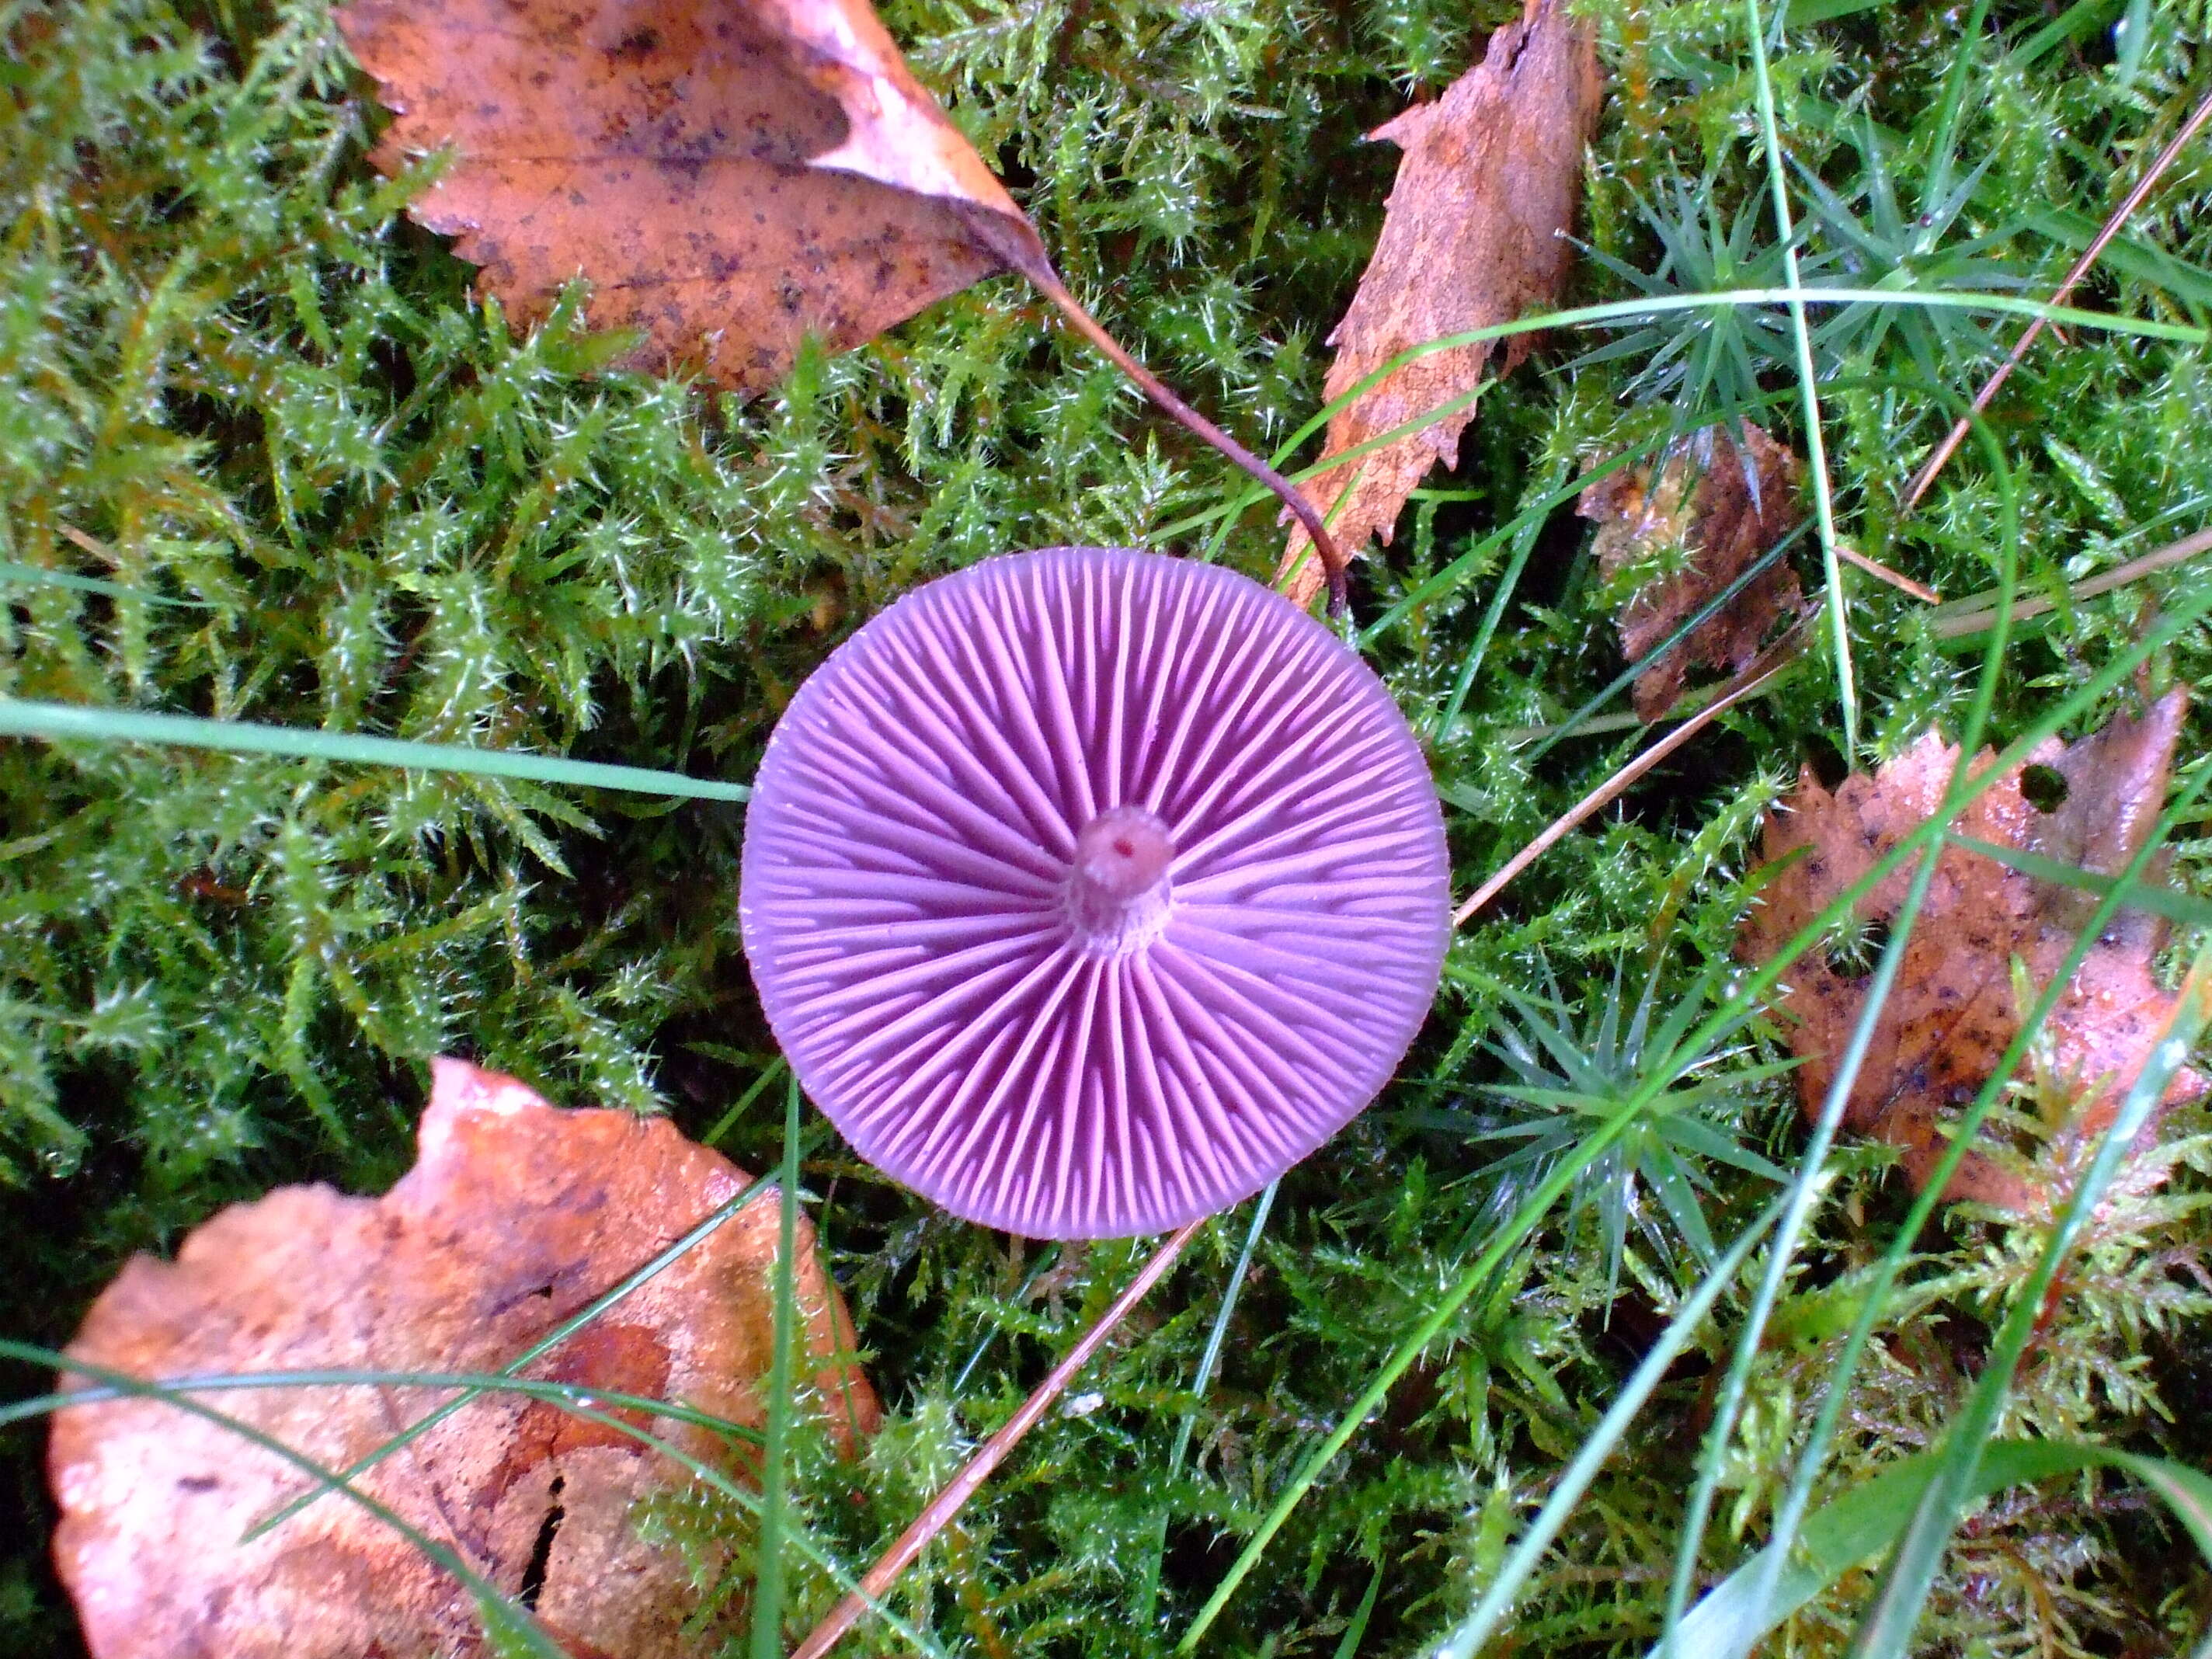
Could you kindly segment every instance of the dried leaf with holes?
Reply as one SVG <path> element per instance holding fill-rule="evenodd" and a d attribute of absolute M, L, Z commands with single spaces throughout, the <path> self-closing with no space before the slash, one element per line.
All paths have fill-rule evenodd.
<path fill-rule="evenodd" d="M 1842 1122 L 1898 1146 L 1917 1187 L 1946 1152 L 1945 1120 L 1973 1098 L 2019 1029 L 2011 963 L 2018 957 L 2039 988 L 2050 981 L 2095 904 L 2085 890 L 2039 880 L 1984 855 L 1947 845 Z M 2187 703 L 2176 690 L 2139 717 L 2124 717 L 2070 746 L 2051 739 L 1991 784 L 1954 824 L 1954 835 L 2028 852 L 2109 877 L 2123 870 L 2153 831 Z M 1852 775 L 1832 794 L 1808 773 L 1767 823 L 1763 853 L 1776 872 L 1739 935 L 1739 955 L 1764 963 L 1904 837 L 1934 814 L 1960 752 L 1932 732 L 1873 775 Z M 2175 999 L 2150 976 L 2166 927 L 2148 913 L 2124 908 L 2094 945 L 2057 1003 L 2043 1034 L 2056 1074 L 2094 1096 L 2083 1123 L 2092 1133 L 2109 1124 L 2172 1012 Z M 1796 1054 L 1801 1104 L 1808 1118 L 1817 1115 L 1862 1008 L 1875 951 L 1868 939 L 1856 962 L 1816 946 L 1790 968 L 1778 1002 Z M 1980 1152 L 1969 1151 L 1945 1194 L 2019 1208 L 2030 1196 L 2019 1181 Z M 1910 865 L 1892 872 L 1856 907 L 1856 924 L 1878 929 L 1896 918 L 1911 879 Z M 2164 1098 L 2169 1107 L 2202 1094 L 2205 1081 L 2186 1067 L 2176 1074 Z M 2060 799 L 2042 811 L 2022 790 L 2033 769 Z"/>
<path fill-rule="evenodd" d="M 453 161 L 410 211 L 430 228 L 457 235 L 456 252 L 483 268 L 479 283 L 524 322 L 543 316 L 561 286 L 580 273 L 592 279 L 594 323 L 645 332 L 634 367 L 701 366 L 720 383 L 755 393 L 777 384 L 810 330 L 836 350 L 858 344 L 930 304 L 1042 248 L 1005 190 L 910 73 L 866 0 L 750 0 L 741 5 L 700 7 L 663 0 L 356 0 L 337 15 L 348 44 L 398 115 L 372 158 L 386 172 L 450 145 Z"/>
<path fill-rule="evenodd" d="M 1653 485 L 1650 468 L 1614 472 L 1583 491 L 1577 513 L 1600 525 L 1592 542 L 1603 575 L 1613 581 L 1641 564 L 1658 567 L 1624 606 L 1618 621 L 1624 653 L 1632 663 L 1640 662 L 1685 622 L 1707 605 L 1803 520 L 1797 497 L 1802 472 L 1797 459 L 1755 425 L 1746 423 L 1741 447 L 1719 427 L 1706 428 L 1674 453 Z M 1795 573 L 1785 561 L 1777 561 L 1636 679 L 1633 695 L 1637 712 L 1646 721 L 1661 718 L 1680 697 L 1692 665 L 1738 674 L 1754 660 L 1779 619 L 1797 611 L 1802 598 Z"/>
<path fill-rule="evenodd" d="M 223 1211 L 186 1238 L 174 1263 L 137 1256 L 94 1304 L 69 1353 L 143 1377 L 307 1369 L 492 1373 L 750 1184 L 748 1176 L 660 1121 L 611 1110 L 557 1110 L 510 1079 L 441 1060 L 412 1171 L 378 1200 L 299 1186 Z M 55 1418 L 49 1468 L 62 1515 L 54 1549 L 95 1659 L 222 1654 L 225 1659 L 357 1659 L 369 1654 L 479 1654 L 483 1644 L 465 1589 L 346 1497 L 326 1495 L 250 1544 L 238 1541 L 251 1525 L 308 1487 L 301 1471 L 222 1429 L 157 1400 L 130 1399 L 67 1408 Z M 358 1479 L 361 1486 L 513 1596 L 532 1589 L 538 1617 L 570 1650 L 641 1659 L 697 1650 L 681 1626 L 696 1596 L 692 1571 L 674 1550 L 642 1541 L 630 1516 L 636 1501 L 685 1479 L 675 1465 L 614 1428 L 513 1394 L 490 1394 L 466 1405 Z M 769 1194 L 528 1369 L 525 1376 L 673 1401 L 757 1427 L 771 1350 L 778 1204 Z M 223 1391 L 207 1401 L 334 1470 L 346 1468 L 452 1396 L 432 1387 L 349 1385 Z M 794 1277 L 811 1354 L 850 1350 L 850 1325 L 804 1233 Z M 858 1370 L 829 1364 L 813 1380 L 832 1431 L 847 1442 L 873 1429 L 878 1409 Z M 744 1454 L 720 1433 L 628 1410 L 619 1414 L 703 1461 L 743 1472 Z"/>
<path fill-rule="evenodd" d="M 1580 200 L 1583 149 L 1593 131 L 1601 94 L 1591 27 L 1570 15 L 1566 0 L 1528 0 L 1523 17 L 1492 35 L 1483 60 L 1432 103 L 1411 107 L 1368 135 L 1399 144 L 1404 153 L 1373 255 L 1346 313 L 1329 338 L 1336 351 L 1324 387 L 1332 401 L 1407 349 L 1557 306 L 1571 261 L 1570 230 Z M 1354 556 L 1377 532 L 1387 544 L 1408 494 L 1437 462 L 1455 465 L 1460 434 L 1474 416 L 1469 407 L 1313 477 L 1303 490 L 1327 514 L 1345 496 L 1334 523 L 1340 544 Z M 1436 352 L 1401 368 L 1331 419 L 1324 461 L 1415 419 L 1480 384 L 1492 349 L 1484 343 Z M 1293 601 L 1308 604 L 1322 583 L 1304 531 L 1293 528 L 1279 578 L 1290 577 Z M 1532 349 L 1532 335 L 1506 340 L 1503 368 L 1510 373 Z"/>

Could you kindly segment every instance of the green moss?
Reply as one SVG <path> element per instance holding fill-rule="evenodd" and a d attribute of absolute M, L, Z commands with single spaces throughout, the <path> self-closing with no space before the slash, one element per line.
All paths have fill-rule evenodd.
<path fill-rule="evenodd" d="M 1139 404 L 1010 278 L 945 302 L 753 406 L 613 370 L 580 286 L 527 338 L 471 298 L 468 271 L 399 210 L 431 173 L 381 181 L 365 165 L 380 118 L 319 4 L 0 6 L 0 694 L 465 742 L 743 779 L 792 688 L 839 639 L 915 582 L 1006 548 L 1157 539 L 1236 490 L 1211 453 Z M 739 810 L 448 775 L 88 744 L 0 744 L 0 1170 L 19 1288 L 6 1334 L 58 1341 L 128 1250 L 167 1246 L 206 1213 L 287 1180 L 387 1183 L 408 1159 L 423 1060 L 469 1052 L 560 1098 L 671 1111 L 696 1133 L 760 1075 L 772 1049 L 745 980 L 734 926 Z M 899 1605 L 957 1651 L 1149 1656 L 1170 1641 L 1316 1440 L 1532 1184 L 1497 1166 L 1507 992 L 1550 1003 L 1563 1035 L 1597 1030 L 1620 963 L 1663 1010 L 1723 969 L 1759 811 L 1840 732 L 1821 653 L 1561 844 L 1463 935 L 1431 1030 L 1380 1107 L 1286 1179 L 1201 1397 L 1191 1387 L 1243 1232 L 1224 1219 L 960 1525 L 903 1582 Z M 1481 33 L 1516 9 L 1401 0 L 897 0 L 885 16 L 963 127 L 1018 187 L 1073 286 L 1149 362 L 1244 437 L 1276 442 L 1312 413 L 1325 343 L 1370 250 L 1395 160 L 1358 136 L 1463 69 Z M 1525 570 L 1468 671 L 1511 547 L 1453 564 L 1528 503 L 1626 443 L 1756 406 L 1795 438 L 1794 345 L 1686 314 L 1560 341 L 1486 398 L 1460 465 L 1362 577 L 1365 617 L 1457 568 L 1370 656 L 1429 732 L 1464 887 L 1478 879 L 1641 745 L 1620 727 L 1552 732 L 1621 668 L 1583 527 L 1565 509 L 1532 522 Z M 1207 1651 L 1411 1651 L 1473 1602 L 1704 1254 L 1674 1214 L 1618 1169 L 1468 1302 L 1289 1521 L 1207 1639 Z M 1790 33 L 1773 64 L 1808 276 L 1871 281 L 1901 252 L 1922 287 L 2054 284 L 2195 97 L 2201 8 L 2150 8 L 2140 54 L 2093 28 L 2028 56 L 2040 9 L 2007 3 L 1963 52 L 1957 9 L 1899 4 Z M 1958 403 L 2013 336 L 2010 320 L 1831 315 L 1816 341 L 1842 533 L 1950 595 L 1992 586 L 2009 490 L 2027 591 L 2063 597 L 2201 521 L 2212 441 L 2201 349 L 2090 331 L 2038 350 L 1990 413 L 2006 473 L 1971 445 L 1916 514 L 1899 491 Z M 856 1164 L 836 1144 L 809 1163 L 872 1365 L 893 1410 L 858 1474 L 802 1439 L 798 1513 L 856 1565 L 902 1524 L 1103 1306 L 1137 1259 L 1134 1246 L 1040 1251 L 946 1221 Z M 1716 247 L 1744 270 L 1776 262 L 1740 6 L 1593 6 L 1614 90 L 1592 158 L 1583 300 L 1717 281 Z M 2183 1639 L 2207 1612 L 2183 1540 L 2094 1482 L 1986 1510 L 1937 1589 L 1929 1652 L 2107 1651 Z M 2017 1420 L 2205 1460 L 2185 1413 L 2206 1328 L 2195 1238 L 2202 1142 L 2184 1139 L 2170 1207 L 2101 1237 L 2023 1378 Z M 1682 1363 L 1526 1595 L 1522 1651 L 1634 1652 L 1656 1628 L 1723 1336 Z M 1884 1311 L 1825 1491 L 1919 1447 L 1954 1408 L 2041 1221 L 1952 1218 Z M 1838 1334 L 1833 1323 L 1900 1214 L 1897 1176 L 1863 1167 L 1843 1180 L 1754 1373 L 1708 1555 L 1716 1573 L 1758 1537 Z M 1972 659 L 1909 600 L 1857 577 L 1850 600 L 1864 727 L 1888 754 L 1966 707 Z M 2212 304 L 2212 162 L 2186 158 L 2081 301 L 2140 318 L 2201 321 Z M 2084 602 L 2025 632 L 1998 692 L 2006 736 L 2127 647 L 2189 567 Z M 1702 1059 L 1730 1085 L 1715 1130 L 1788 1166 L 1799 1142 L 1756 1031 Z M 0 1649 L 59 1652 L 74 1638 L 27 1534 L 0 1579 Z M 1725 1238 L 1771 1187 L 1725 1161 L 1701 1166 L 1698 1212 Z M 1867 1585 L 1851 1578 L 1798 1620 L 1789 1652 L 1828 1652 Z M 684 1498 L 649 1522 L 673 1536 L 747 1535 L 725 1508 Z M 33 1435 L 11 1431 L 8 1509 L 42 1515 Z M 1280 532 L 1262 507 L 1238 522 L 1223 556 L 1255 574 Z M 2154 685 L 2207 679 L 2202 630 L 2150 665 Z M 755 1169 L 780 1139 L 763 1107 L 723 1144 Z M 795 1573 L 793 1636 L 828 1603 L 828 1581 Z M 2185 846 L 2179 880 L 2206 886 L 2204 847 Z"/>

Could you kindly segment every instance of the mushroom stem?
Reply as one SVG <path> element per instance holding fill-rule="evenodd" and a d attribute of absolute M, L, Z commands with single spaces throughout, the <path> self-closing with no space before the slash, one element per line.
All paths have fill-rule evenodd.
<path fill-rule="evenodd" d="M 1164 931 L 1170 910 L 1169 869 L 1176 852 L 1164 822 L 1143 806 L 1127 805 L 1109 808 L 1094 817 L 1079 834 L 1066 889 L 1067 914 L 1079 947 L 1088 952 L 1118 956 L 1142 946 Z"/>
<path fill-rule="evenodd" d="M 1080 304 L 1061 281 L 1025 221 L 1021 222 L 1022 237 L 998 214 L 975 213 L 968 216 L 980 240 L 1054 305 L 1069 324 L 1174 419 L 1275 495 L 1304 527 L 1321 561 L 1328 588 L 1330 616 L 1340 617 L 1348 613 L 1347 559 L 1320 512 L 1301 491 L 1275 469 L 1190 406 L 1132 355 Z"/>

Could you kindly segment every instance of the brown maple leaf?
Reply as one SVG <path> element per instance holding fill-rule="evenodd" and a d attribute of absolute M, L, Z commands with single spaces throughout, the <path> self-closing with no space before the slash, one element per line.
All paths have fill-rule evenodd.
<path fill-rule="evenodd" d="M 562 285 L 580 273 L 592 278 L 594 324 L 645 332 L 633 367 L 698 364 L 720 383 L 755 393 L 777 384 L 810 331 L 836 350 L 858 344 L 935 301 L 1042 248 L 1007 193 L 911 74 L 866 0 L 752 0 L 715 7 L 647 0 L 356 0 L 337 14 L 348 44 L 398 116 L 372 156 L 389 173 L 416 156 L 451 146 L 456 160 L 410 210 L 424 225 L 457 237 L 455 252 L 483 268 L 478 282 L 523 323 L 542 317 Z"/>
<path fill-rule="evenodd" d="M 1332 402 L 1407 349 L 1557 306 L 1571 257 L 1567 232 L 1579 204 L 1583 149 L 1593 131 L 1601 94 L 1591 27 L 1570 16 L 1565 0 L 1528 0 L 1523 17 L 1492 35 L 1484 58 L 1434 102 L 1409 108 L 1368 136 L 1396 143 L 1404 152 L 1375 251 L 1351 305 L 1328 341 L 1337 349 L 1324 387 Z M 1437 461 L 1454 465 L 1470 407 L 1305 482 L 1304 494 L 1326 514 L 1346 495 L 1334 523 L 1340 544 L 1354 557 L 1377 532 L 1387 544 L 1408 494 Z M 1417 417 L 1480 384 L 1492 347 L 1483 343 L 1431 354 L 1400 368 L 1330 419 L 1324 461 Z M 1322 582 L 1304 530 L 1293 528 L 1279 575 L 1295 603 L 1308 605 Z M 1510 373 L 1532 349 L 1532 335 L 1506 340 L 1503 368 Z"/>
<path fill-rule="evenodd" d="M 615 1110 L 557 1110 L 511 1079 L 441 1060 L 414 1169 L 379 1200 L 297 1186 L 224 1211 L 188 1236 L 173 1263 L 137 1255 L 97 1299 L 68 1352 L 72 1358 L 145 1377 L 304 1369 L 492 1373 L 749 1186 L 750 1177 L 661 1121 Z M 54 1551 L 95 1658 L 360 1659 L 368 1655 L 482 1653 L 471 1601 L 461 1585 L 345 1496 L 327 1494 L 249 1544 L 240 1536 L 309 1484 L 297 1468 L 160 1400 L 134 1398 L 64 1409 L 54 1423 L 49 1469 L 62 1516 Z M 357 1484 L 513 1596 L 535 1578 L 537 1615 L 573 1650 L 643 1659 L 696 1650 L 682 1632 L 695 1577 L 676 1550 L 641 1540 L 629 1514 L 639 1499 L 685 1479 L 680 1468 L 611 1427 L 510 1393 L 470 1402 L 359 1478 Z M 690 1405 L 739 1424 L 759 1425 L 771 1350 L 778 1207 L 772 1194 L 746 1206 L 684 1255 L 550 1352 L 523 1375 Z M 283 1387 L 218 1394 L 209 1402 L 331 1468 L 343 1470 L 451 1397 L 450 1389 L 363 1386 Z M 793 1273 L 811 1354 L 850 1352 L 851 1326 L 812 1249 L 805 1231 Z M 832 1364 L 814 1379 L 833 1431 L 844 1439 L 873 1429 L 878 1407 L 857 1369 Z M 731 1443 L 703 1427 L 627 1410 L 620 1414 L 708 1463 L 739 1468 Z"/>
<path fill-rule="evenodd" d="M 1688 618 L 1710 603 L 1803 520 L 1796 497 L 1802 471 L 1796 458 L 1754 424 L 1746 423 L 1742 449 L 1721 428 L 1707 428 L 1670 456 L 1655 488 L 1648 467 L 1612 473 L 1583 490 L 1577 511 L 1599 524 L 1593 544 L 1602 574 L 1609 579 L 1655 553 L 1676 556 L 1682 562 L 1671 574 L 1643 586 L 1622 609 L 1618 622 L 1624 653 L 1632 663 L 1640 661 Z M 1646 721 L 1661 718 L 1680 695 L 1692 664 L 1739 674 L 1756 659 L 1778 619 L 1797 610 L 1802 598 L 1794 569 L 1779 560 L 1638 678 L 1633 694 L 1637 712 Z M 1758 482 L 1756 499 L 1743 461 L 1747 449 Z"/>
<path fill-rule="evenodd" d="M 2082 889 L 2041 881 L 1979 854 L 1946 845 L 1842 1122 L 1901 1147 L 1913 1183 L 1921 1186 L 1946 1149 L 1943 1121 L 1975 1097 L 2020 1028 L 2011 965 L 2017 957 L 2039 988 L 2050 982 L 2096 902 Z M 2113 876 L 2139 852 L 2155 823 L 2187 701 L 2178 689 L 2148 708 L 2069 746 L 2051 738 L 1991 783 L 1954 823 L 1953 833 Z M 1873 775 L 1853 774 L 1832 794 L 1808 773 L 1766 824 L 1765 861 L 1792 860 L 1766 885 L 1739 936 L 1739 955 L 1762 963 L 1936 810 L 1960 754 L 1932 732 Z M 2055 1074 L 2093 1095 L 2081 1122 L 2091 1134 L 2108 1125 L 2171 1018 L 2176 1001 L 2149 974 L 2166 924 L 2144 911 L 2122 909 L 2098 939 L 2058 1000 L 2043 1033 Z M 1827 961 L 1817 946 L 1790 967 L 1777 1005 L 1787 1018 L 1803 1112 L 1817 1115 L 1863 1005 L 1871 961 L 1852 969 Z M 1945 1194 L 2020 1208 L 2029 1196 L 2019 1180 L 1978 1152 L 1969 1152 Z M 1888 875 L 1855 908 L 1859 922 L 1886 925 L 1898 915 L 1911 878 L 1910 864 Z M 2049 768 L 2064 799 L 2043 811 L 2021 791 L 2028 768 Z M 2186 1068 L 2176 1073 L 2164 1097 L 2170 1107 L 2203 1093 L 2204 1081 Z M 1993 763 L 1986 750 L 1974 763 L 1977 776 Z"/>

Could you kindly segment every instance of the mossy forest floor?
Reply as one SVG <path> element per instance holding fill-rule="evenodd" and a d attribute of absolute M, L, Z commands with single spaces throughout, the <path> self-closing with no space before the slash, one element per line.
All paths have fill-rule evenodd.
<path fill-rule="evenodd" d="M 0 692 L 111 707 L 471 743 L 744 780 L 793 687 L 895 596 L 1007 549 L 1155 541 L 1239 485 L 1001 278 L 750 404 L 610 371 L 581 289 L 529 338 L 471 296 L 467 269 L 363 156 L 380 118 L 320 3 L 0 4 Z M 736 926 L 741 809 L 452 775 L 88 741 L 0 741 L 0 1336 L 58 1345 L 133 1250 L 169 1248 L 226 1203 L 308 1179 L 376 1192 L 410 1158 L 428 1057 L 463 1052 L 558 1100 L 667 1113 L 703 1135 L 745 1096 L 774 1053 L 748 984 Z M 1619 1034 L 1722 994 L 1762 811 L 1809 763 L 1840 769 L 1836 662 L 1826 646 L 1547 856 L 1462 932 L 1402 1080 L 1323 1152 L 1292 1171 L 1261 1232 L 1218 1374 L 1191 1384 L 1251 1207 L 1223 1217 L 1080 1385 L 1091 1408 L 1054 1415 L 910 1577 L 902 1602 L 952 1650 L 981 1657 L 1164 1652 L 1316 1441 L 1533 1185 L 1507 1054 L 1625 1099 L 1647 1057 Z M 1431 97 L 1516 9 L 1502 0 L 897 0 L 886 10 L 921 75 L 1018 191 L 1063 270 L 1127 343 L 1257 446 L 1278 443 L 1317 408 L 1330 329 L 1373 246 L 1395 153 L 1360 141 L 1411 98 Z M 1486 398 L 1451 474 L 1358 574 L 1356 621 L 1455 570 L 1363 646 L 1431 744 L 1464 892 L 1645 741 L 1615 702 L 1537 752 L 1622 665 L 1586 526 L 1565 507 L 1485 540 L 1594 458 L 1747 408 L 1802 450 L 1796 371 L 1778 307 L 1567 333 Z M 1705 1248 L 1679 1200 L 1723 1243 L 1774 1189 L 1724 1158 L 1690 1157 L 1659 1193 L 1616 1154 L 1468 1302 L 1293 1512 L 1201 1646 L 1222 1654 L 1409 1654 L 1447 1632 L 1666 1325 Z M 1771 64 L 1808 281 L 2043 295 L 2212 82 L 2203 3 L 1799 3 Z M 2204 525 L 2212 502 L 2212 375 L 2203 346 L 2090 329 L 2045 339 L 1916 511 L 1899 505 L 1911 471 L 2021 325 L 1971 310 L 1832 308 L 1815 317 L 1829 468 L 1840 535 L 1949 596 L 1991 588 L 2009 551 L 2025 591 L 2063 601 L 2012 643 L 1991 735 L 2002 741 L 2122 653 L 2205 576 L 2184 565 L 2075 604 L 2066 587 Z M 862 1564 L 1126 1280 L 1142 1247 L 1013 1244 L 935 1213 L 857 1163 L 810 1113 L 806 1181 L 890 1419 L 859 1474 L 810 1464 L 796 1501 L 827 1543 Z M 1673 290 L 1782 280 L 1743 6 L 1592 0 L 1608 83 L 1582 234 L 1596 254 Z M 2015 1489 L 1959 1534 L 1915 1651 L 1996 1657 L 2185 1651 L 2212 1620 L 2212 1577 L 2166 1512 L 2124 1481 L 2078 1478 Z M 2212 1464 L 2212 1298 L 2194 1115 L 2176 1177 L 2102 1231 L 2055 1304 L 2000 1425 Z M 1529 1583 L 1498 1652 L 1640 1654 L 1659 1631 L 1697 1449 L 1747 1289 L 1696 1335 Z M 1960 1407 L 2048 1218 L 1940 1216 L 1882 1311 L 1816 1500 L 1928 1447 Z M 1871 1263 L 1910 1200 L 1881 1158 L 1846 1154 L 1750 1376 L 1700 1570 L 1724 1575 L 1765 1533 Z M 1941 637 L 1915 599 L 1856 577 L 1850 588 L 1861 765 L 1965 716 L 1984 641 Z M 2157 322 L 2212 319 L 2212 144 L 2185 155 L 2076 302 Z M 46 1563 L 42 1429 L 0 1439 L 0 1654 L 76 1650 L 74 1622 Z M 1803 1133 L 1771 1030 L 1703 1058 L 1696 1109 L 1715 1139 L 1795 1166 Z M 2212 678 L 2200 626 L 2067 729 Z M 1838 1653 L 1874 1579 L 1845 1574 L 1771 1649 Z M 781 1093 L 764 1091 L 720 1142 L 754 1170 L 774 1164 Z M 1266 576 L 1280 546 L 1272 512 L 1248 513 L 1224 557 Z M 2173 882 L 2212 893 L 2212 845 L 2183 825 Z M 1637 291 L 1614 265 L 1581 263 L 1577 301 Z M 796 1562 L 789 1637 L 828 1604 Z M 1528 555 L 1493 635 L 1485 617 L 1516 555 Z M 2212 696 L 2199 696 L 2185 763 L 2203 755 Z M 653 1524 L 741 1526 L 673 1505 Z"/>

